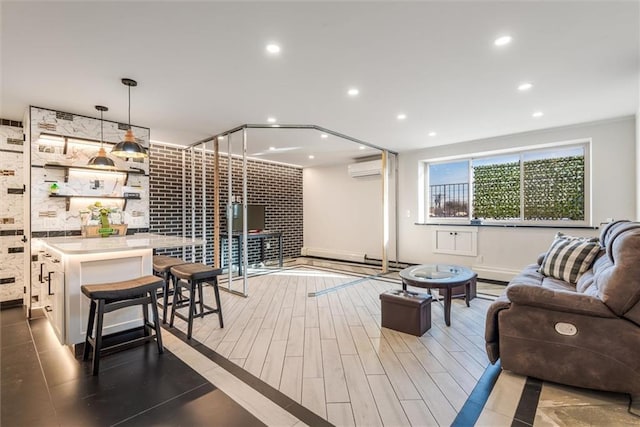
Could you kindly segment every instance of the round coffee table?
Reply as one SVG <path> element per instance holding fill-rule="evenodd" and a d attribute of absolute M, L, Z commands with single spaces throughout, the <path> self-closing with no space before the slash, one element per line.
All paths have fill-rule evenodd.
<path fill-rule="evenodd" d="M 409 267 L 400 271 L 399 274 L 402 279 L 403 290 L 406 290 L 408 286 L 430 289 L 441 289 L 444 296 L 444 314 L 446 326 L 450 326 L 450 317 L 452 293 L 452 288 L 463 285 L 465 286 L 465 300 L 467 307 L 469 307 L 471 288 L 471 283 L 476 280 L 477 274 L 471 270 L 462 266 L 441 264 L 423 264 Z"/>

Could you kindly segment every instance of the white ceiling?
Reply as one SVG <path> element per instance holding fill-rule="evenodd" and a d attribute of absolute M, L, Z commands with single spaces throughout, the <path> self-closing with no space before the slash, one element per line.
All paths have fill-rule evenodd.
<path fill-rule="evenodd" d="M 95 117 L 95 103 L 110 107 L 105 119 L 127 122 L 127 92 L 119 78 L 135 78 L 140 85 L 132 90 L 132 123 L 151 128 L 151 139 L 185 145 L 246 123 L 266 123 L 267 116 L 277 117 L 278 123 L 319 125 L 391 150 L 401 151 L 632 114 L 638 110 L 639 50 L 639 2 L 483 2 L 232 2 L 1 2 L 2 118 L 20 120 L 28 104 Z M 269 145 L 305 147 L 310 154 L 328 143 L 311 130 L 312 136 L 291 141 L 251 138 L 250 154 L 268 151 Z M 301 164 L 287 157 L 293 152 L 303 159 L 301 150 L 275 150 L 262 158 Z M 492 41 L 504 33 L 513 36 L 512 44 L 498 49 Z M 264 47 L 274 41 L 283 48 L 278 56 L 269 55 Z M 533 89 L 523 94 L 515 88 L 523 81 L 533 82 Z M 360 89 L 359 97 L 347 97 L 346 92 L 352 85 Z M 361 154 L 355 144 L 350 145 L 348 157 Z M 545 116 L 535 119 L 530 115 L 539 109 Z M 408 115 L 405 121 L 395 119 L 400 111 Z"/>

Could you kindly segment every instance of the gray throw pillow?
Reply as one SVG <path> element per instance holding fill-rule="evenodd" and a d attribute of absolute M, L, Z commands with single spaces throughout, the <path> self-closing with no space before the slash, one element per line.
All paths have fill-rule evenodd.
<path fill-rule="evenodd" d="M 601 248 L 598 238 L 592 238 L 574 237 L 558 232 L 555 237 L 539 268 L 539 272 L 546 276 L 555 278 L 575 285 L 581 275 L 589 269 L 596 258 Z"/>

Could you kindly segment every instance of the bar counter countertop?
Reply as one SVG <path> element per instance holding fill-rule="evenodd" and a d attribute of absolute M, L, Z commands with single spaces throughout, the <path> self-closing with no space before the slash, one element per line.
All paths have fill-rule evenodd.
<path fill-rule="evenodd" d="M 86 238 L 77 236 L 43 238 L 33 239 L 40 241 L 45 245 L 64 254 L 74 255 L 100 253 L 107 252 L 127 251 L 133 249 L 145 249 L 168 248 L 182 247 L 194 245 L 200 245 L 205 242 L 201 239 L 195 239 L 178 236 L 172 236 L 150 233 L 138 233 L 133 235 L 119 236 Z"/>

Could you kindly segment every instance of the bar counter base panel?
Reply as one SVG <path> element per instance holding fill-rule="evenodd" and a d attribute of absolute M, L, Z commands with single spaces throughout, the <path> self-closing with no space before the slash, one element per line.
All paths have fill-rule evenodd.
<path fill-rule="evenodd" d="M 90 306 L 90 301 L 80 291 L 82 285 L 114 282 L 135 279 L 139 277 L 153 274 L 153 249 L 158 248 L 180 247 L 203 244 L 202 240 L 194 241 L 180 237 L 144 233 L 131 236 L 112 238 L 55 238 L 34 240 L 35 252 L 42 249 L 48 258 L 59 260 L 60 269 L 59 273 L 63 278 L 59 289 L 52 289 L 52 295 L 62 291 L 64 295 L 58 295 L 51 300 L 55 305 L 47 315 L 61 343 L 73 346 L 84 342 Z M 138 307 L 127 307 L 104 315 L 103 335 L 109 335 L 143 326 L 143 315 Z"/>

